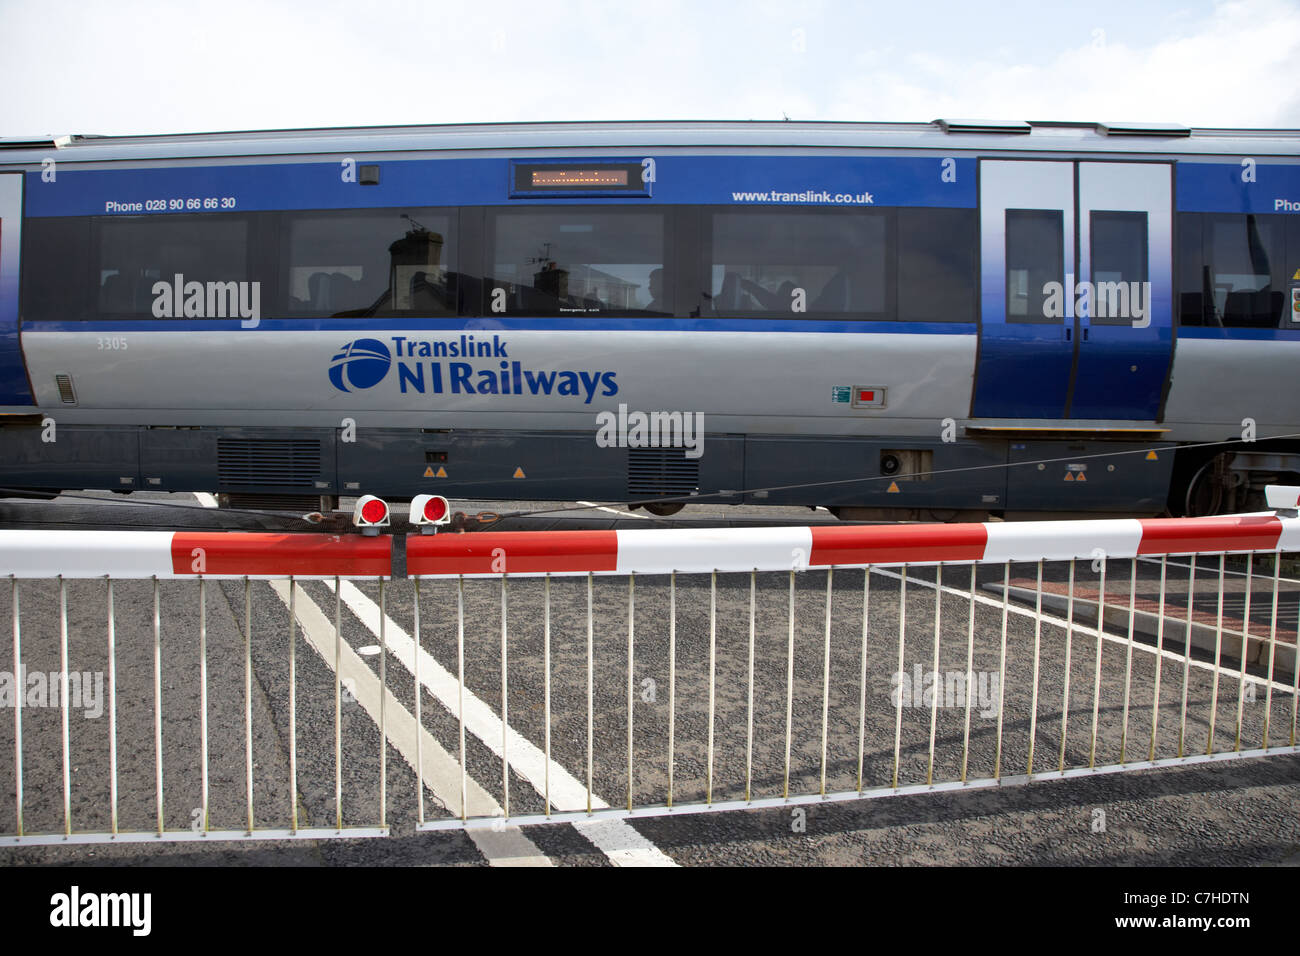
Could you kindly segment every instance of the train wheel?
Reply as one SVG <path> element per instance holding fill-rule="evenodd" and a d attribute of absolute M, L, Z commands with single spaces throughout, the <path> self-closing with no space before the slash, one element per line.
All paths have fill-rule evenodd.
<path fill-rule="evenodd" d="M 671 516 L 681 511 L 685 504 L 681 502 L 652 502 L 642 505 L 648 512 L 656 516 L 663 517 Z"/>
<path fill-rule="evenodd" d="M 1220 454 L 1199 462 L 1185 472 L 1181 481 L 1176 482 L 1170 501 L 1170 512 L 1177 517 L 1202 517 L 1222 513 L 1230 497 L 1227 482 L 1227 473 L 1228 456 Z"/>

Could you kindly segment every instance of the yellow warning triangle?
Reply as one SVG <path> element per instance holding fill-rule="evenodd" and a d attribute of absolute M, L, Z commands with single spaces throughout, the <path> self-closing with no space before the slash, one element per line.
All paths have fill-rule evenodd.
<path fill-rule="evenodd" d="M 518 479 L 526 478 L 522 468 L 522 467 L 517 467 L 514 472 L 512 477 Z"/>
<path fill-rule="evenodd" d="M 1159 460 L 1156 452 L 1153 450 L 1147 452 L 1146 457 L 1145 455 L 1146 460 Z"/>
<path fill-rule="evenodd" d="M 1300 268 L 1298 268 L 1293 276 L 1292 281 L 1300 281 Z"/>
<path fill-rule="evenodd" d="M 434 477 L 434 472 L 431 466 L 427 466 L 425 471 L 422 477 Z"/>
<path fill-rule="evenodd" d="M 1086 474 L 1080 472 L 1077 477 L 1077 481 L 1082 482 L 1086 481 Z"/>
<path fill-rule="evenodd" d="M 900 490 L 896 482 L 891 481 L 891 483 L 887 489 L 887 493 L 899 493 Z"/>
<path fill-rule="evenodd" d="M 435 472 L 435 477 L 443 478 L 447 478 L 447 473 L 444 467 L 440 466 L 436 473 Z"/>
<path fill-rule="evenodd" d="M 1064 478 L 1065 481 L 1075 481 L 1073 473 L 1067 472 Z"/>

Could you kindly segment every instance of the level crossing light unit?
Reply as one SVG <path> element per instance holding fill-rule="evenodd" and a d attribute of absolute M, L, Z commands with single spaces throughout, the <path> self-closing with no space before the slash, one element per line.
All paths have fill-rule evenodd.
<path fill-rule="evenodd" d="M 372 495 L 366 495 L 358 499 L 354 507 L 353 524 L 362 530 L 363 534 L 370 535 L 379 535 L 379 529 L 390 526 L 390 509 L 387 503 L 382 499 Z"/>

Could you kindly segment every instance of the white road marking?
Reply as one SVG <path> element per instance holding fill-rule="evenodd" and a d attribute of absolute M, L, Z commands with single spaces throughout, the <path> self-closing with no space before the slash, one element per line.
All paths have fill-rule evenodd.
<path fill-rule="evenodd" d="M 195 492 L 194 496 L 203 507 L 208 508 L 217 508 L 218 504 L 215 497 L 211 493 Z"/>
<path fill-rule="evenodd" d="M 612 863 L 621 866 L 677 866 L 675 862 L 623 820 L 579 821 L 573 826 L 603 852 Z M 547 763 L 545 753 L 512 728 L 506 727 L 510 766 L 540 794 L 544 793 Z M 467 688 L 465 692 L 465 727 L 499 758 L 502 754 L 503 723 L 492 708 Z M 458 679 L 424 649 L 419 648 L 421 684 L 453 715 L 457 715 Z M 553 807 L 562 811 L 585 810 L 587 805 L 587 787 L 555 760 L 550 761 L 550 796 Z M 413 638 L 389 617 L 385 617 L 385 636 L 391 656 L 413 674 L 416 649 Z M 374 634 L 379 632 L 379 607 L 350 582 L 342 581 L 341 599 Z M 592 794 L 592 809 L 606 809 L 609 804 Z M 326 586 L 332 590 L 334 582 L 326 580 Z"/>
<path fill-rule="evenodd" d="M 390 743 L 414 770 L 416 765 L 416 734 L 420 733 L 424 784 L 451 813 L 460 815 L 460 765 L 425 728 L 417 728 L 413 715 L 385 688 L 381 688 L 378 677 L 344 640 L 340 645 L 340 679 L 347 681 L 351 693 L 378 726 L 381 693 L 385 699 L 385 730 Z M 515 826 L 498 830 L 468 831 L 470 837 L 492 866 L 553 866 L 552 862 Z M 335 651 L 334 625 L 298 584 L 296 589 L 296 612 L 304 638 L 332 670 Z M 469 777 L 466 790 L 466 803 L 469 814 L 489 816 L 502 814 L 501 806 L 477 782 Z M 287 608 L 289 602 L 289 583 L 274 580 L 270 585 Z"/>
<path fill-rule="evenodd" d="M 674 867 L 678 865 L 650 841 L 623 820 L 612 819 L 606 820 L 577 821 L 572 823 L 573 827 L 606 855 L 609 860 L 617 866 L 657 867 Z M 600 803 L 593 795 L 593 809 Z"/>
<path fill-rule="evenodd" d="M 614 514 L 620 517 L 627 517 L 645 520 L 650 516 L 638 514 L 628 511 L 623 511 L 605 506 L 599 506 L 592 502 L 578 500 L 577 504 L 600 510 Z"/>

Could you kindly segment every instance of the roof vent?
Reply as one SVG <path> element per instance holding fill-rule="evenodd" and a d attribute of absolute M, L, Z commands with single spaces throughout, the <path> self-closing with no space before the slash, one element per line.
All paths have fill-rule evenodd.
<path fill-rule="evenodd" d="M 34 136 L 0 137 L 0 149 L 30 149 L 59 148 L 67 146 L 71 143 L 71 136 Z"/>
<path fill-rule="evenodd" d="M 1101 134 L 1109 136 L 1141 136 L 1186 138 L 1191 136 L 1191 128 L 1173 124 L 1118 122 L 1098 123 L 1096 128 Z"/>
<path fill-rule="evenodd" d="M 932 121 L 947 133 L 982 133 L 1005 134 L 1027 134 L 1031 132 L 1031 127 L 1029 123 L 1024 121 L 1009 121 L 966 119 L 941 119 Z"/>

